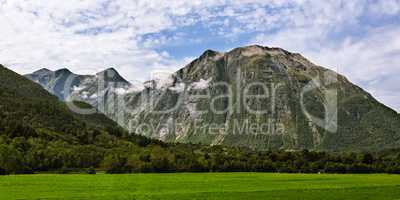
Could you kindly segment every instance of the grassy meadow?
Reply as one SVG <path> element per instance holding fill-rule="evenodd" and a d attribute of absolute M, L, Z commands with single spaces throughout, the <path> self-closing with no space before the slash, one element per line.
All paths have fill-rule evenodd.
<path fill-rule="evenodd" d="M 261 173 L 180 173 L 176 174 L 135 174 L 113 175 L 100 174 L 94 175 L 50 175 L 45 174 L 33 175 L 0 176 L 0 200 L 43 199 L 116 200 L 123 199 L 129 200 L 140 199 L 178 200 L 183 199 L 250 199 L 254 200 L 261 199 L 305 199 L 309 200 L 316 199 L 320 200 L 335 199 L 350 199 L 354 200 L 361 199 L 400 199 L 400 176 L 382 174 L 360 175 L 309 174 L 283 174 Z"/>

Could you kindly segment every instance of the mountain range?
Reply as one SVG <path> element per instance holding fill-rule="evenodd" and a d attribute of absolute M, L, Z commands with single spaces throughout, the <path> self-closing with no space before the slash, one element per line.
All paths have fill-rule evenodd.
<path fill-rule="evenodd" d="M 65 68 L 55 71 L 43 69 L 24 76 L 40 85 L 63 101 L 79 101 L 89 104 L 130 132 L 172 143 L 197 143 L 211 145 L 241 146 L 259 150 L 277 149 L 292 150 L 308 149 L 329 151 L 350 150 L 376 150 L 400 147 L 400 117 L 398 113 L 382 104 L 361 88 L 353 84 L 345 77 L 331 70 L 314 64 L 298 53 L 292 53 L 282 49 L 254 45 L 234 49 L 228 52 L 206 51 L 198 58 L 174 73 L 160 76 L 139 85 L 134 85 L 125 80 L 115 69 L 111 68 L 93 75 L 77 75 Z"/>

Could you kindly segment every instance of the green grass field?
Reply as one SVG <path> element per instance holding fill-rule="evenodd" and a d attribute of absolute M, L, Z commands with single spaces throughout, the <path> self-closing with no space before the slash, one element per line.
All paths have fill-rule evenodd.
<path fill-rule="evenodd" d="M 119 175 L 32 175 L 0 176 L 0 200 L 25 199 L 86 199 L 90 200 L 145 199 L 169 199 L 173 200 L 188 199 L 238 199 L 242 200 L 273 199 L 305 199 L 309 200 L 316 199 L 350 199 L 354 200 L 359 199 L 400 199 L 400 175 L 337 175 L 315 174 L 311 175 L 299 174 L 239 173 L 207 173 L 201 174 L 185 173 L 183 174 L 141 174 Z"/>

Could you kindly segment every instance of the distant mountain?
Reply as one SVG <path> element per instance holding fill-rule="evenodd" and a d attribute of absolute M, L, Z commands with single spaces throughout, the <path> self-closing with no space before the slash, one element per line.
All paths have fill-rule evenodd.
<path fill-rule="evenodd" d="M 78 75 L 73 73 L 65 68 L 54 71 L 49 70 L 45 68 L 34 72 L 31 74 L 24 75 L 29 79 L 40 84 L 47 90 L 58 97 L 60 99 L 66 101 L 73 91 L 83 87 L 84 86 L 96 85 L 97 86 L 100 80 L 104 83 L 104 88 L 111 84 L 118 85 L 122 87 L 127 87 L 130 85 L 128 81 L 121 77 L 117 71 L 113 68 L 110 68 L 98 73 L 95 75 Z"/>
<path fill-rule="evenodd" d="M 55 95 L 62 101 L 72 101 L 72 100 L 85 102 L 100 110 L 100 111 L 116 121 L 117 121 L 116 117 L 118 113 L 113 107 L 114 103 L 111 102 L 117 101 L 116 98 L 120 93 L 125 93 L 131 85 L 128 81 L 127 81 L 113 68 L 109 68 L 94 75 L 78 75 L 73 73 L 67 69 L 62 69 L 54 71 L 51 71 L 47 69 L 41 69 L 25 76 L 29 79 L 43 86 L 46 90 Z"/>
<path fill-rule="evenodd" d="M 105 79 L 104 83 L 96 76 L 87 76 L 72 84 L 68 93 L 94 106 L 102 105 L 100 110 L 126 128 L 136 133 L 170 142 L 197 143 L 213 145 L 217 144 L 250 147 L 256 149 L 279 149 L 294 150 L 301 149 L 324 150 L 375 150 L 400 147 L 400 119 L 399 114 L 375 100 L 370 94 L 348 81 L 345 77 L 325 68 L 315 65 L 299 54 L 289 52 L 283 49 L 258 46 L 246 46 L 225 53 L 208 50 L 195 60 L 175 73 L 163 78 L 151 80 L 145 83 L 142 90 L 137 90 L 138 86 L 132 86 L 122 78 Z M 62 80 L 61 75 L 53 78 L 35 78 L 33 74 L 47 74 L 48 70 L 40 70 L 27 76 L 47 88 L 56 80 Z M 51 90 L 54 94 L 66 93 L 57 87 Z M 118 74 L 114 69 L 111 74 Z"/>
<path fill-rule="evenodd" d="M 34 137 L 45 138 L 51 140 L 63 140 L 70 143 L 88 143 L 90 138 L 102 133 L 118 136 L 121 136 L 127 132 L 116 123 L 100 113 L 95 113 L 87 115 L 82 115 L 71 111 L 64 102 L 59 101 L 57 98 L 45 90 L 38 84 L 34 83 L 28 79 L 15 73 L 0 65 L 0 133 L 6 135 L 11 138 L 18 137 Z M 43 84 L 50 79 L 51 70 L 43 69 L 35 72 L 35 76 L 40 77 L 39 82 Z M 65 77 L 65 75 L 72 73 L 64 68 L 53 73 L 58 77 Z M 82 102 L 74 102 L 78 108 L 93 108 L 89 105 Z"/>

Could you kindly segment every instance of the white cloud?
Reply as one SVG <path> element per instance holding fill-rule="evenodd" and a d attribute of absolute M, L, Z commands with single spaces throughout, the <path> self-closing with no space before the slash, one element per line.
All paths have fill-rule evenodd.
<path fill-rule="evenodd" d="M 145 73 L 158 68 L 176 68 L 183 65 L 183 60 L 176 60 L 163 53 L 158 52 L 138 42 L 140 37 L 145 34 L 158 32 L 169 29 L 173 29 L 180 25 L 178 20 L 172 18 L 183 16 L 189 12 L 201 3 L 197 1 L 135 1 L 121 0 L 101 1 L 91 0 L 51 1 L 45 2 L 41 1 L 3 0 L 0 9 L 0 25 L 3 29 L 0 33 L 0 62 L 10 67 L 20 73 L 28 73 L 40 67 L 47 67 L 52 69 L 67 67 L 77 73 L 93 73 L 114 65 L 127 79 L 143 79 Z"/>
<path fill-rule="evenodd" d="M 400 0 L 387 0 L 383 1 L 377 1 L 372 3 L 369 7 L 370 11 L 374 14 L 383 15 L 395 15 L 400 13 Z"/>

